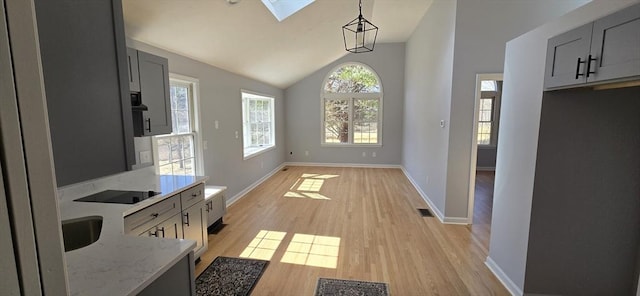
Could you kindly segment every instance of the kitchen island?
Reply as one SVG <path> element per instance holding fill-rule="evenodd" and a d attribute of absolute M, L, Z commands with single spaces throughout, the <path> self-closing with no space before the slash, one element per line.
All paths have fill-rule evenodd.
<path fill-rule="evenodd" d="M 62 221 L 90 216 L 102 217 L 102 228 L 99 239 L 88 246 L 65 253 L 70 295 L 136 295 L 142 292 L 179 262 L 189 262 L 187 270 L 192 290 L 194 281 L 193 250 L 197 243 L 191 240 L 131 236 L 124 233 L 124 217 L 170 197 L 207 180 L 207 177 L 193 176 L 177 176 L 155 175 L 151 169 L 145 169 L 73 185 L 58 189 L 60 214 Z M 85 202 L 76 202 L 74 199 L 93 194 L 107 189 L 162 192 L 160 194 L 134 204 L 124 204 Z"/>

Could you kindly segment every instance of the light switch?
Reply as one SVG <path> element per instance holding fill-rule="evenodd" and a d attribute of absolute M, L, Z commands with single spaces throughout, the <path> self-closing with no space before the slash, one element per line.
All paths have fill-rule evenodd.
<path fill-rule="evenodd" d="M 216 120 L 214 122 L 215 129 L 219 129 L 219 122 L 220 121 Z"/>

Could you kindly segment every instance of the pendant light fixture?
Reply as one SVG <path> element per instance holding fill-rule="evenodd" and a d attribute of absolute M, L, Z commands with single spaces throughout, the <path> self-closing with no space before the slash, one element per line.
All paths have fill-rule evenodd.
<path fill-rule="evenodd" d="M 345 47 L 346 50 L 352 53 L 360 53 L 373 51 L 377 37 L 378 27 L 374 25 L 362 16 L 362 0 L 359 0 L 359 13 L 358 17 L 342 27 Z"/>

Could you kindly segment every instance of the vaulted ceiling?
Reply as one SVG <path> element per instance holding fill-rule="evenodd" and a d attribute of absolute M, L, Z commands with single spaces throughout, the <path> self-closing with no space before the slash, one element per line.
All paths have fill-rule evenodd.
<path fill-rule="evenodd" d="M 123 0 L 126 33 L 128 37 L 232 72 L 279 87 L 285 88 L 335 60 L 345 55 L 341 26 L 355 18 L 358 13 L 358 0 L 318 0 L 279 23 L 260 0 L 243 0 L 231 5 L 225 0 Z M 363 15 L 380 28 L 377 43 L 406 42 L 433 0 L 363 0 Z"/>

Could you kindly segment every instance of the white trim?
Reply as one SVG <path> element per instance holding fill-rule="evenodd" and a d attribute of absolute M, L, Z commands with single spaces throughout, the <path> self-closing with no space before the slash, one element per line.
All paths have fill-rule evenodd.
<path fill-rule="evenodd" d="M 320 95 L 321 100 L 320 117 L 321 121 L 320 125 L 321 131 L 321 146 L 326 147 L 381 147 L 383 142 L 383 133 L 384 89 L 382 81 L 377 72 L 370 66 L 361 62 L 345 62 L 336 66 L 326 74 L 321 86 Z M 329 77 L 339 69 L 349 65 L 361 66 L 367 69 L 376 76 L 379 87 L 379 92 L 375 93 L 331 93 L 325 92 L 325 86 Z M 360 143 L 354 144 L 354 133 L 355 129 L 351 128 L 354 126 L 353 105 L 355 99 L 378 99 L 378 118 L 377 122 L 378 126 L 377 139 L 377 143 L 367 144 Z M 348 143 L 326 143 L 325 116 L 325 101 L 328 99 L 340 99 L 349 101 L 349 128 Z"/>
<path fill-rule="evenodd" d="M 243 197 L 248 193 L 257 187 L 269 178 L 285 167 L 286 165 L 283 163 L 270 172 L 247 187 L 241 191 L 237 194 L 230 198 L 226 200 L 226 206 L 228 207 L 239 200 Z"/>
<path fill-rule="evenodd" d="M 498 279 L 512 295 L 519 296 L 523 295 L 522 291 L 506 274 L 489 255 L 486 259 L 485 264 L 489 269 Z"/>
<path fill-rule="evenodd" d="M 444 224 L 461 225 L 468 225 L 472 223 L 469 223 L 469 219 L 466 217 L 446 217 L 445 215 L 443 222 Z"/>
<path fill-rule="evenodd" d="M 276 148 L 275 144 L 271 146 L 261 147 L 257 150 L 248 154 L 244 155 L 246 149 L 255 149 L 259 147 L 248 147 L 243 149 L 243 160 L 247 160 L 272 150 L 276 149 Z"/>
<path fill-rule="evenodd" d="M 192 115 L 192 130 L 195 134 L 195 138 L 196 144 L 194 149 L 196 162 L 196 175 L 204 175 L 204 159 L 202 130 L 201 117 L 201 108 L 199 94 L 200 96 L 199 82 L 198 78 L 173 73 L 169 73 L 170 79 L 185 83 L 191 84 L 193 110 Z"/>
<path fill-rule="evenodd" d="M 435 205 L 424 191 L 419 187 L 415 181 L 404 167 L 405 166 L 401 166 L 401 168 L 404 174 L 413 186 L 423 199 L 428 205 L 428 206 L 438 219 L 441 223 L 445 223 L 444 215 L 443 214 Z"/>
<path fill-rule="evenodd" d="M 473 224 L 473 217 L 475 197 L 475 185 L 477 162 L 477 154 L 479 145 L 477 144 L 478 122 L 478 115 L 480 106 L 481 92 L 481 80 L 503 80 L 503 73 L 489 73 L 485 74 L 476 74 L 476 85 L 475 104 L 473 118 L 473 127 L 471 143 L 471 152 L 468 190 L 468 203 L 467 224 Z"/>
<path fill-rule="evenodd" d="M 321 167 L 333 167 L 356 168 L 403 168 L 399 165 L 387 164 L 368 164 L 346 163 L 323 163 L 301 162 L 285 162 L 284 164 L 288 166 L 298 166 Z"/>

